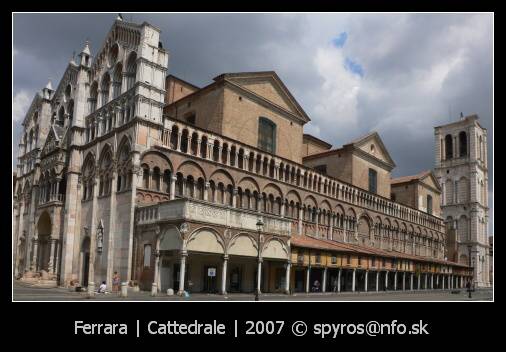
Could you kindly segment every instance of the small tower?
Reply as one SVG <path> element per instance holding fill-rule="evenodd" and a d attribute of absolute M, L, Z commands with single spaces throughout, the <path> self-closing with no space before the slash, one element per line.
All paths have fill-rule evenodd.
<path fill-rule="evenodd" d="M 478 287 L 490 287 L 489 271 L 488 216 L 488 174 L 487 151 L 487 130 L 479 124 L 477 114 L 465 117 L 461 113 L 461 118 L 457 121 L 446 125 L 435 127 L 435 142 L 436 158 L 435 173 L 442 189 L 441 206 L 442 216 L 446 223 L 447 229 L 456 231 L 456 243 L 449 243 L 448 248 L 454 248 L 449 255 L 449 260 L 472 266 L 474 270 L 474 281 Z"/>
<path fill-rule="evenodd" d="M 87 67 L 90 67 L 91 65 L 91 54 L 89 46 L 89 41 L 87 40 L 84 47 L 79 55 L 79 59 L 80 65 Z"/>
<path fill-rule="evenodd" d="M 46 85 L 42 90 L 42 96 L 43 98 L 48 100 L 51 99 L 51 96 L 54 91 L 52 87 L 52 84 L 51 79 L 49 79 L 47 84 Z"/>

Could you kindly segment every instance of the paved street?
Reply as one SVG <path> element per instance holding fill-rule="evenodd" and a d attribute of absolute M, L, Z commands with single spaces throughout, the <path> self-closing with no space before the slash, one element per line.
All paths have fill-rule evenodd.
<path fill-rule="evenodd" d="M 93 298 L 88 298 L 85 293 L 72 292 L 64 288 L 38 288 L 16 282 L 14 283 L 13 298 L 14 301 L 130 301 L 243 301 L 254 301 L 254 294 L 232 294 L 225 296 L 213 294 L 204 294 L 200 293 L 192 294 L 188 297 L 171 296 L 161 295 L 157 297 L 151 297 L 149 292 L 129 292 L 128 298 L 124 298 L 111 294 L 103 294 L 97 295 Z M 347 293 L 331 294 L 327 293 L 307 294 L 294 294 L 289 296 L 282 294 L 263 294 L 259 297 L 261 301 L 467 301 L 471 300 L 476 301 L 493 301 L 493 292 L 491 288 L 486 290 L 477 290 L 471 294 L 473 298 L 469 299 L 466 291 L 461 289 L 459 293 L 452 293 L 448 290 L 442 291 L 405 291 L 389 292 Z"/>

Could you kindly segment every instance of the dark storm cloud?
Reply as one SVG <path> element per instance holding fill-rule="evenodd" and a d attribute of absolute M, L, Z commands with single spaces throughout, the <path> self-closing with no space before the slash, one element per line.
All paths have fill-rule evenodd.
<path fill-rule="evenodd" d="M 465 114 L 479 113 L 481 124 L 489 130 L 489 183 L 492 190 L 492 16 L 485 14 L 351 14 L 347 15 L 335 14 L 123 14 L 125 20 L 139 23 L 146 21 L 162 29 L 161 40 L 170 53 L 169 72 L 199 86 L 209 84 L 215 76 L 224 72 L 275 70 L 313 120 L 305 129 L 338 146 L 372 130 L 379 132 L 397 165 L 393 175 L 414 174 L 434 167 L 434 126 L 457 120 L 461 111 Z M 90 40 L 92 53 L 97 53 L 117 14 L 14 14 L 14 105 L 22 109 L 28 100 L 52 78 L 54 88 L 60 79 L 73 52 L 79 53 L 86 39 Z M 363 72 L 362 78 L 354 73 L 349 61 L 359 64 Z M 15 122 L 14 131 L 17 139 L 20 123 Z M 346 40 L 338 40 L 346 32 Z M 20 113 L 12 117 L 18 121 Z M 336 41 L 343 44 L 336 47 Z"/>

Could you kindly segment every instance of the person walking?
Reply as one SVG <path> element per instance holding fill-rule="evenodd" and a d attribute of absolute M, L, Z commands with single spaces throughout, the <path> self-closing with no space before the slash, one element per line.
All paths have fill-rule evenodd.
<path fill-rule="evenodd" d="M 118 272 L 115 271 L 112 280 L 112 289 L 113 293 L 118 293 L 120 288 L 120 277 L 118 273 Z"/>
<path fill-rule="evenodd" d="M 471 295 L 472 289 L 471 281 L 469 279 L 466 284 L 466 286 L 468 293 L 468 298 L 472 298 L 472 293 Z"/>

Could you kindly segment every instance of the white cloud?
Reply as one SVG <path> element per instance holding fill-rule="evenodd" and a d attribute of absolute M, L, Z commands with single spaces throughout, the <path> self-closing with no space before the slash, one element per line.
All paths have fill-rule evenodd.
<path fill-rule="evenodd" d="M 328 128 L 330 132 L 339 138 L 343 138 L 349 136 L 349 132 L 354 131 L 357 126 L 357 107 L 358 103 L 357 98 L 361 88 L 362 80 L 358 75 L 353 73 L 345 68 L 345 57 L 342 49 L 330 45 L 317 49 L 314 59 L 314 63 L 317 72 L 324 81 L 318 91 L 318 100 L 313 109 L 314 115 L 319 117 L 313 122 L 318 125 L 319 129 Z M 335 128 L 335 121 L 339 121 L 339 128 Z"/>
<path fill-rule="evenodd" d="M 29 107 L 31 102 L 29 93 L 26 90 L 22 89 L 15 94 L 13 98 L 12 111 L 12 117 L 15 122 L 22 122 Z"/>

